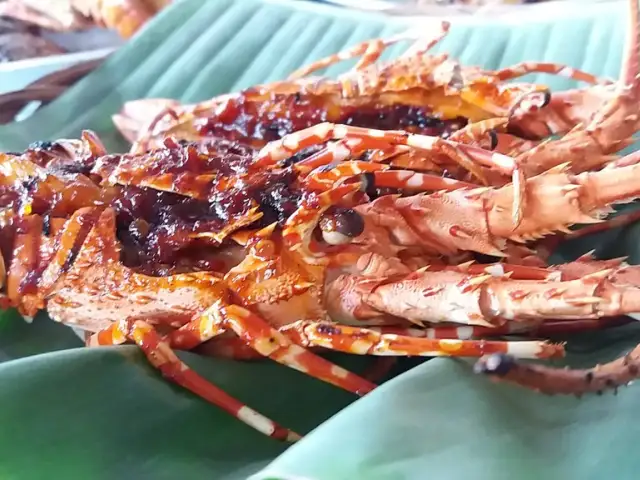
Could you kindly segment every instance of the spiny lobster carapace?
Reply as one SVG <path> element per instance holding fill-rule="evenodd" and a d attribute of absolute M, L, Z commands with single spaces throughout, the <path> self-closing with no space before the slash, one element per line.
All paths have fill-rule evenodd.
<path fill-rule="evenodd" d="M 220 96 L 195 105 L 180 105 L 177 101 L 161 99 L 138 101 L 125 105 L 122 114 L 115 116 L 116 125 L 132 141 L 137 140 L 134 150 L 150 148 L 168 134 L 196 140 L 208 137 L 219 137 L 244 141 L 261 146 L 284 135 L 325 121 L 358 126 L 385 129 L 399 129 L 431 135 L 449 135 L 471 122 L 495 118 L 515 118 L 545 106 L 549 100 L 549 90 L 541 85 L 505 83 L 530 72 L 539 71 L 567 76 L 591 83 L 608 83 L 583 72 L 555 64 L 527 62 L 497 71 L 487 71 L 476 67 L 464 66 L 442 54 L 433 56 L 427 53 L 448 31 L 449 23 L 443 22 L 429 34 L 408 32 L 387 39 L 367 41 L 348 50 L 317 61 L 293 73 L 287 80 L 253 87 L 238 93 Z M 334 80 L 326 77 L 313 77 L 308 75 L 332 64 L 358 56 L 361 58 L 352 70 Z M 383 63 L 377 62 L 386 47 L 404 40 L 414 40 L 413 44 L 403 55 L 391 62 Z"/>

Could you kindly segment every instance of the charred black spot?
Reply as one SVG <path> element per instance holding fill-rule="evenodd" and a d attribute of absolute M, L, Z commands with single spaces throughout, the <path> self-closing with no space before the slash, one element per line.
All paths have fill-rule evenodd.
<path fill-rule="evenodd" d="M 342 333 L 341 329 L 333 325 L 327 324 L 321 324 L 316 327 L 317 332 L 321 334 L 332 335 L 339 335 Z"/>
<path fill-rule="evenodd" d="M 377 188 L 375 180 L 375 175 L 371 172 L 365 172 L 359 177 L 362 184 L 365 187 L 364 190 L 368 197 L 372 200 L 374 200 L 382 196 L 393 194 L 402 194 L 402 190 L 386 187 Z"/>
<path fill-rule="evenodd" d="M 321 173 L 327 172 L 331 171 L 334 167 L 333 165 L 329 164 L 328 165 L 324 165 L 315 169 L 316 172 Z"/>
<path fill-rule="evenodd" d="M 22 181 L 22 185 L 23 187 L 27 192 L 31 192 L 36 188 L 38 184 L 38 180 L 34 177 L 30 177 L 29 179 Z"/>
<path fill-rule="evenodd" d="M 365 186 L 365 192 L 368 196 L 372 198 L 376 198 L 377 194 L 375 183 L 375 175 L 371 172 L 366 172 L 361 175 L 362 179 L 362 182 Z"/>
<path fill-rule="evenodd" d="M 588 385 L 589 384 L 593 381 L 594 375 L 594 373 L 590 371 L 585 374 L 585 381 Z"/>
<path fill-rule="evenodd" d="M 298 207 L 301 198 L 299 192 L 292 189 L 291 185 L 293 178 L 290 174 L 286 174 L 279 182 L 269 185 L 265 190 L 260 193 L 260 200 L 261 212 L 263 212 L 263 219 L 261 219 L 261 224 L 266 225 L 270 223 L 277 222 L 281 225 L 293 214 Z"/>
<path fill-rule="evenodd" d="M 43 233 L 45 236 L 49 236 L 51 232 L 50 215 L 45 215 L 43 218 L 43 224 L 42 229 Z"/>
<path fill-rule="evenodd" d="M 55 165 L 56 166 L 52 169 L 56 172 L 64 174 L 78 174 L 89 175 L 91 171 L 92 167 L 90 164 L 85 164 L 78 162 L 73 163 L 67 163 Z"/>
<path fill-rule="evenodd" d="M 68 269 L 72 266 L 76 259 L 79 253 L 80 249 L 81 248 L 73 248 L 65 260 L 63 265 L 61 269 L 64 272 L 68 271 Z"/>
<path fill-rule="evenodd" d="M 300 92 L 296 92 L 294 95 L 294 101 L 295 103 L 299 103 L 301 100 L 301 96 Z"/>
<path fill-rule="evenodd" d="M 323 145 L 313 145 L 302 150 L 287 159 L 283 162 L 286 167 L 290 166 L 295 164 L 309 157 L 326 147 Z"/>
<path fill-rule="evenodd" d="M 135 219 L 129 226 L 129 233 L 134 240 L 139 244 L 146 238 L 149 233 L 150 229 L 150 225 L 146 221 L 142 219 Z"/>
<path fill-rule="evenodd" d="M 270 123 L 262 125 L 261 131 L 260 133 L 263 139 L 267 141 L 273 141 L 277 140 L 294 131 L 293 124 L 290 119 L 286 118 L 276 118 Z"/>
<path fill-rule="evenodd" d="M 474 366 L 474 372 L 477 373 L 494 375 L 503 376 L 509 373 L 516 365 L 515 359 L 513 356 L 501 353 L 496 353 L 480 359 Z"/>

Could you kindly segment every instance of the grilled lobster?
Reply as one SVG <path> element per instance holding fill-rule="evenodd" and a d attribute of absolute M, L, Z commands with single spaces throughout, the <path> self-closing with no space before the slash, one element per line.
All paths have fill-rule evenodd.
<path fill-rule="evenodd" d="M 542 173 L 503 153 L 488 151 L 475 144 L 474 124 L 456 139 L 395 130 L 382 130 L 323 122 L 283 136 L 263 146 L 209 138 L 163 138 L 154 148 L 122 155 L 109 155 L 94 134 L 85 131 L 82 139 L 40 143 L 19 154 L 2 154 L 0 176 L 0 250 L 5 279 L 3 301 L 28 317 L 45 308 L 55 320 L 91 331 L 90 345 L 110 345 L 134 341 L 166 377 L 219 406 L 261 432 L 286 441 L 299 436 L 234 399 L 194 373 L 174 355 L 174 349 L 190 349 L 207 342 L 220 353 L 265 356 L 357 394 L 365 394 L 376 385 L 313 354 L 312 349 L 332 349 L 355 354 L 482 357 L 477 370 L 547 391 L 574 392 L 614 385 L 639 373 L 635 353 L 619 364 L 589 375 L 521 366 L 513 358 L 552 358 L 563 354 L 563 346 L 539 340 L 489 340 L 497 336 L 570 331 L 621 323 L 617 316 L 639 312 L 637 268 L 618 260 L 599 261 L 585 257 L 564 266 L 529 265 L 520 256 L 531 241 L 572 225 L 599 222 L 614 203 L 628 202 L 640 195 L 640 153 L 610 158 L 608 151 L 625 145 L 638 126 L 635 112 L 640 82 L 624 75 L 609 101 L 589 115 L 589 121 L 555 142 L 536 146 L 563 145 L 577 134 L 588 164 L 552 165 Z M 476 165 L 503 178 L 489 186 L 479 185 L 473 175 L 453 179 L 434 174 L 423 163 L 436 158 L 471 174 Z M 389 151 L 413 155 L 413 167 L 389 161 Z M 503 262 L 483 264 L 469 261 L 475 253 L 507 258 Z"/>
<path fill-rule="evenodd" d="M 470 334 L 482 338 L 507 332 L 544 331 L 545 319 L 583 321 L 638 311 L 634 266 L 584 261 L 548 270 L 520 265 L 448 265 L 452 256 L 469 250 L 498 256 L 507 245 L 555 228 L 590 221 L 611 203 L 629 200 L 640 193 L 637 153 L 624 158 L 619 167 L 572 176 L 560 168 L 526 180 L 529 201 L 524 219 L 514 231 L 510 211 L 515 189 L 511 184 L 500 188 L 478 187 L 429 174 L 398 170 L 373 162 L 352 160 L 359 152 L 399 145 L 426 152 L 454 152 L 462 145 L 438 137 L 324 124 L 283 137 L 257 152 L 229 141 L 194 143 L 166 139 L 162 147 L 142 154 L 108 155 L 93 133 L 86 132 L 82 141 L 37 144 L 20 155 L 3 155 L 2 181 L 5 218 L 0 234 L 6 277 L 6 306 L 15 306 L 27 317 L 44 308 L 58 321 L 94 332 L 90 344 L 100 345 L 135 341 L 165 376 L 223 408 L 260 431 L 276 438 L 294 440 L 298 436 L 236 401 L 196 375 L 173 354 L 173 349 L 189 349 L 220 336 L 221 344 L 230 333 L 260 354 L 358 394 L 369 392 L 375 385 L 311 353 L 307 347 L 321 347 L 358 354 L 479 356 L 490 353 L 528 358 L 549 358 L 563 354 L 562 346 L 542 341 L 468 340 L 447 337 Z M 406 196 L 386 195 L 372 201 L 361 183 L 363 172 L 367 180 L 393 186 Z M 466 145 L 466 152 L 479 158 L 489 153 Z M 314 144 L 327 145 L 316 153 L 307 153 Z M 471 330 L 452 329 L 453 322 Z"/>

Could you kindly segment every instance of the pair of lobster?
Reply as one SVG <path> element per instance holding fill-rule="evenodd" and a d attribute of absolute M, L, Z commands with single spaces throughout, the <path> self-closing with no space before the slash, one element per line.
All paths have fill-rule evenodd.
<path fill-rule="evenodd" d="M 0 158 L 0 197 L 3 209 L 0 248 L 5 280 L 3 301 L 28 317 L 45 308 L 53 319 L 90 332 L 89 345 L 111 345 L 134 341 L 166 377 L 217 405 L 264 434 L 291 442 L 299 436 L 226 394 L 191 370 L 173 352 L 207 343 L 215 353 L 240 358 L 266 357 L 362 396 L 376 385 L 324 359 L 312 350 L 329 349 L 363 355 L 480 357 L 477 371 L 551 393 L 580 393 L 621 385 L 638 372 L 636 355 L 589 373 L 522 365 L 514 358 L 551 358 L 563 355 L 563 346 L 545 341 L 489 340 L 510 334 L 539 336 L 621 323 L 617 316 L 639 312 L 637 269 L 618 260 L 599 261 L 585 257 L 568 264 L 549 267 L 537 252 L 549 247 L 573 224 L 598 223 L 614 203 L 631 201 L 640 194 L 640 154 L 615 157 L 639 128 L 638 4 L 631 1 L 632 37 L 630 52 L 619 82 L 602 81 L 564 66 L 527 63 L 497 72 L 462 66 L 443 55 L 431 56 L 428 51 L 447 31 L 448 23 L 434 39 L 418 38 L 405 55 L 387 64 L 376 63 L 384 47 L 411 35 L 369 42 L 300 70 L 287 81 L 260 86 L 188 107 L 166 101 L 143 122 L 129 116 L 117 117 L 117 125 L 135 142 L 130 154 L 109 155 L 93 132 L 84 132 L 82 139 L 39 143 Z M 544 86 L 504 82 L 535 69 L 596 83 L 588 88 L 551 95 Z M 308 75 L 333 62 L 361 55 L 354 70 L 336 80 Z M 475 262 L 478 253 L 503 260 L 490 263 Z"/>

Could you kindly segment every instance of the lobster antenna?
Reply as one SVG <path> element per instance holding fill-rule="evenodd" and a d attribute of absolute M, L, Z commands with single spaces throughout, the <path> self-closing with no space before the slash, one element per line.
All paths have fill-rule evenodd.
<path fill-rule="evenodd" d="M 638 4 L 638 0 L 630 0 L 630 9 L 628 14 L 629 22 L 623 58 L 622 67 L 620 74 L 620 87 L 624 87 L 633 84 L 635 78 L 640 72 L 640 10 Z"/>

